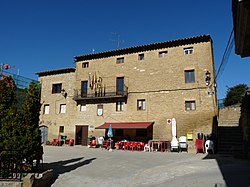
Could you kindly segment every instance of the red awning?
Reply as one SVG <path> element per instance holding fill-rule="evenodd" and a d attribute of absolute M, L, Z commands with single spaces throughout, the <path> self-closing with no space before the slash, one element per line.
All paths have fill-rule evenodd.
<path fill-rule="evenodd" d="M 119 123 L 105 123 L 102 125 L 95 128 L 98 129 L 108 129 L 110 125 L 112 125 L 112 129 L 145 129 L 154 124 L 154 122 L 123 122 Z"/>

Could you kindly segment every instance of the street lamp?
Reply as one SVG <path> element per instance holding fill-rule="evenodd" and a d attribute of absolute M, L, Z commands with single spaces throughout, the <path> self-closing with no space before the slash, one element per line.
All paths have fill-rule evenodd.
<path fill-rule="evenodd" d="M 61 91 L 62 97 L 63 95 L 66 99 L 67 96 L 67 93 L 63 88 Z"/>
<path fill-rule="evenodd" d="M 209 86 L 211 82 L 211 73 L 207 70 L 205 74 L 206 76 L 205 80 L 206 84 L 206 86 Z"/>

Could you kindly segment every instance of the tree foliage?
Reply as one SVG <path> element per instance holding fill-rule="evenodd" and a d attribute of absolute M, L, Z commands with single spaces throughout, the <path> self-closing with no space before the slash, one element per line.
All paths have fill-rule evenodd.
<path fill-rule="evenodd" d="M 12 117 L 14 111 L 15 114 L 14 108 L 15 96 L 15 92 L 16 88 L 15 83 L 11 76 L 2 76 L 2 79 L 0 79 L 0 149 L 3 149 L 5 141 L 7 140 L 9 135 L 8 132 L 8 124 L 6 123 L 11 123 L 12 119 L 13 121 L 13 118 L 11 118 L 11 121 L 7 121 L 9 117 Z"/>
<path fill-rule="evenodd" d="M 226 97 L 224 101 L 224 106 L 230 106 L 236 104 L 241 103 L 242 98 L 245 93 L 248 89 L 248 86 L 245 84 L 239 84 L 233 87 L 229 88 L 228 88 Z"/>
<path fill-rule="evenodd" d="M 8 111 L 12 106 L 14 103 L 16 98 L 15 97 L 16 86 L 14 81 L 11 76 L 3 76 L 2 80 L 0 80 L 0 119 L 4 118 L 4 117 Z"/>
<path fill-rule="evenodd" d="M 17 107 L 16 92 L 16 88 L 14 80 L 10 77 L 4 77 L 0 82 L 0 149 L 9 149 L 22 151 L 26 160 L 31 163 L 34 158 L 35 160 L 36 153 L 38 149 L 41 145 L 41 137 L 39 129 L 39 123 L 40 101 L 40 89 L 38 85 L 33 82 L 30 84 L 27 95 L 25 99 L 24 103 L 21 108 Z"/>
<path fill-rule="evenodd" d="M 41 145 L 41 134 L 39 128 L 39 122 L 40 102 L 40 91 L 39 87 L 36 83 L 32 82 L 31 83 L 29 87 L 27 97 L 26 97 L 22 112 L 23 114 L 23 124 L 26 130 L 25 139 L 25 145 L 26 145 L 25 149 L 25 153 L 28 160 L 32 160 L 35 156 L 37 151 Z"/>

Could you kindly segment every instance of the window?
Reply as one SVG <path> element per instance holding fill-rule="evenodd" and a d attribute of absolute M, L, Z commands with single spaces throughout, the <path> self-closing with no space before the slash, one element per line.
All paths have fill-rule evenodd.
<path fill-rule="evenodd" d="M 97 106 L 97 116 L 102 116 L 103 114 L 103 106 L 104 105 L 100 104 L 98 105 Z"/>
<path fill-rule="evenodd" d="M 82 64 L 82 68 L 88 68 L 89 66 L 89 62 L 83 62 Z"/>
<path fill-rule="evenodd" d="M 62 87 L 62 83 L 57 83 L 59 84 L 53 84 L 52 87 L 52 94 L 57 93 L 61 93 Z"/>
<path fill-rule="evenodd" d="M 87 111 L 86 104 L 82 104 L 81 103 L 80 108 L 81 113 L 83 111 Z"/>
<path fill-rule="evenodd" d="M 44 112 L 42 113 L 46 114 L 50 114 L 49 113 L 50 106 L 48 105 L 44 105 Z"/>
<path fill-rule="evenodd" d="M 137 110 L 146 110 L 146 104 L 145 99 L 141 99 L 143 100 L 137 100 Z"/>
<path fill-rule="evenodd" d="M 186 111 L 196 110 L 196 105 L 195 101 L 185 101 L 185 107 Z"/>
<path fill-rule="evenodd" d="M 147 137 L 147 129 L 136 129 L 136 136 L 139 137 Z"/>
<path fill-rule="evenodd" d="M 115 129 L 115 136 L 124 136 L 124 134 L 123 129 Z"/>
<path fill-rule="evenodd" d="M 61 104 L 60 107 L 60 113 L 66 113 L 66 104 Z"/>
<path fill-rule="evenodd" d="M 64 133 L 64 126 L 60 126 L 59 129 L 59 133 Z"/>
<path fill-rule="evenodd" d="M 194 51 L 193 47 L 189 47 L 191 48 L 184 48 L 184 54 L 186 55 L 195 53 L 194 52 Z"/>
<path fill-rule="evenodd" d="M 144 60 L 144 53 L 142 53 L 138 55 L 138 60 Z"/>
<path fill-rule="evenodd" d="M 116 59 L 116 63 L 119 64 L 124 63 L 124 57 L 121 57 Z"/>
<path fill-rule="evenodd" d="M 194 83 L 195 81 L 195 70 L 185 70 L 185 83 Z"/>
<path fill-rule="evenodd" d="M 160 51 L 159 54 L 159 58 L 163 58 L 167 57 L 168 51 Z"/>
<path fill-rule="evenodd" d="M 117 102 L 116 103 L 116 111 L 124 111 L 124 106 L 125 102 L 123 101 L 119 101 Z"/>

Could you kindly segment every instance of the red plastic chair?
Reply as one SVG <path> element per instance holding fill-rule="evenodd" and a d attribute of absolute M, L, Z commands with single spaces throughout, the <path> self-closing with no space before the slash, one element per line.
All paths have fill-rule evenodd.
<path fill-rule="evenodd" d="M 108 141 L 104 141 L 102 146 L 102 150 L 103 148 L 108 149 L 109 148 L 110 142 Z"/>
<path fill-rule="evenodd" d="M 74 139 L 69 139 L 68 144 L 71 146 L 75 145 L 74 144 Z"/>
<path fill-rule="evenodd" d="M 130 150 L 135 151 L 133 150 L 137 150 L 137 147 L 139 143 L 137 142 L 131 142 L 130 146 Z"/>
<path fill-rule="evenodd" d="M 96 140 L 91 140 L 91 147 L 96 147 Z"/>
<path fill-rule="evenodd" d="M 143 142 L 139 142 L 139 144 L 137 146 L 137 150 L 140 151 L 144 150 L 145 143 Z"/>
<path fill-rule="evenodd" d="M 204 144 L 204 139 L 196 139 L 196 144 L 195 142 L 196 150 L 196 154 L 200 152 L 201 150 L 204 155 L 205 151 Z"/>
<path fill-rule="evenodd" d="M 59 145 L 59 140 L 60 139 L 56 138 L 54 139 L 53 140 L 52 145 L 57 146 Z"/>
<path fill-rule="evenodd" d="M 123 149 L 124 143 L 125 142 L 118 142 L 119 144 L 119 149 Z"/>
<path fill-rule="evenodd" d="M 124 147 L 123 145 L 124 150 L 129 150 L 131 142 L 124 142 Z"/>

